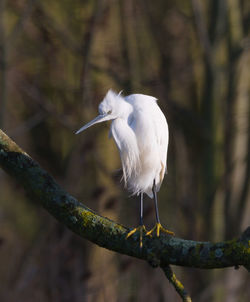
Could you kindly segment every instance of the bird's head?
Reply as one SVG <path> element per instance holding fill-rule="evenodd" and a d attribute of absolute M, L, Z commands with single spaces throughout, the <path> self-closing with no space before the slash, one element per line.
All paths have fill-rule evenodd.
<path fill-rule="evenodd" d="M 99 105 L 99 115 L 91 121 L 79 129 L 76 133 L 77 134 L 85 130 L 95 124 L 110 120 L 113 120 L 120 116 L 121 112 L 120 104 L 119 99 L 123 99 L 121 98 L 120 93 L 118 94 L 111 90 L 109 90 L 103 100 Z"/>
<path fill-rule="evenodd" d="M 111 118 L 108 119 L 114 119 L 119 116 L 119 98 L 121 98 L 120 94 L 121 93 L 117 94 L 112 90 L 109 90 L 103 100 L 99 105 L 99 111 L 100 115 L 106 115 Z"/>

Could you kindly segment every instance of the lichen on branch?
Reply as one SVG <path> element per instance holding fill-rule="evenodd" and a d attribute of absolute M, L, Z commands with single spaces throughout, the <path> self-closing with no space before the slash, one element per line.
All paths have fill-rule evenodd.
<path fill-rule="evenodd" d="M 151 265 L 156 266 L 166 267 L 170 264 L 191 267 L 209 269 L 243 265 L 248 269 L 250 268 L 250 227 L 244 232 L 240 238 L 217 243 L 192 241 L 170 236 L 165 236 L 163 233 L 160 238 L 146 238 L 142 249 L 140 250 L 138 238 L 130 238 L 126 241 L 127 228 L 109 219 L 99 215 L 78 201 L 59 186 L 50 174 L 46 171 L 5 134 L 0 129 L 0 166 L 19 183 L 24 187 L 30 197 L 38 202 L 59 221 L 69 228 L 75 233 L 82 237 L 87 239 L 100 246 L 120 253 L 128 255 L 148 261 Z"/>

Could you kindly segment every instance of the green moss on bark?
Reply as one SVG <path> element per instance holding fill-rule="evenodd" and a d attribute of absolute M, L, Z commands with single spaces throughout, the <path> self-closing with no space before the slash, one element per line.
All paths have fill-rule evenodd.
<path fill-rule="evenodd" d="M 201 242 L 186 240 L 170 236 L 161 235 L 161 237 L 145 238 L 143 248 L 139 248 L 139 240 L 135 236 L 125 239 L 129 229 L 107 218 L 101 216 L 96 213 L 82 204 L 62 189 L 48 173 L 39 166 L 39 164 L 18 147 L 11 139 L 0 130 L 0 166 L 18 182 L 24 186 L 30 198 L 38 202 L 59 221 L 65 225 L 78 235 L 89 240 L 102 247 L 118 252 L 146 260 L 153 266 L 158 266 L 165 267 L 170 264 L 201 268 L 218 268 L 243 265 L 249 269 L 250 265 L 250 227 L 242 234 L 241 238 L 219 243 Z"/>

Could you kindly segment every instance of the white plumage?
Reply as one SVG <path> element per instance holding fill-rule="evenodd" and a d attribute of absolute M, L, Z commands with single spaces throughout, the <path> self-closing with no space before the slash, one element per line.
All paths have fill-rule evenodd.
<path fill-rule="evenodd" d="M 113 138 L 119 150 L 122 164 L 124 181 L 129 191 L 133 194 L 146 193 L 149 197 L 153 198 L 153 194 L 152 189 L 155 181 L 156 191 L 159 191 L 162 182 L 166 171 L 166 166 L 168 143 L 169 136 L 166 118 L 157 104 L 156 98 L 141 94 L 134 94 L 124 97 L 120 94 L 117 94 L 110 89 L 99 106 L 99 111 L 100 115 L 77 131 L 77 134 L 86 129 L 94 124 L 109 120 L 112 120 L 110 134 Z"/>

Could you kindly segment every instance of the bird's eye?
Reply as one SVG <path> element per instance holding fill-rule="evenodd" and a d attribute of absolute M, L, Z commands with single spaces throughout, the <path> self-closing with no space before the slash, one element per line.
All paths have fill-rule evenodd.
<path fill-rule="evenodd" d="M 113 113 L 112 112 L 112 110 L 110 110 L 106 113 L 109 114 Z"/>

